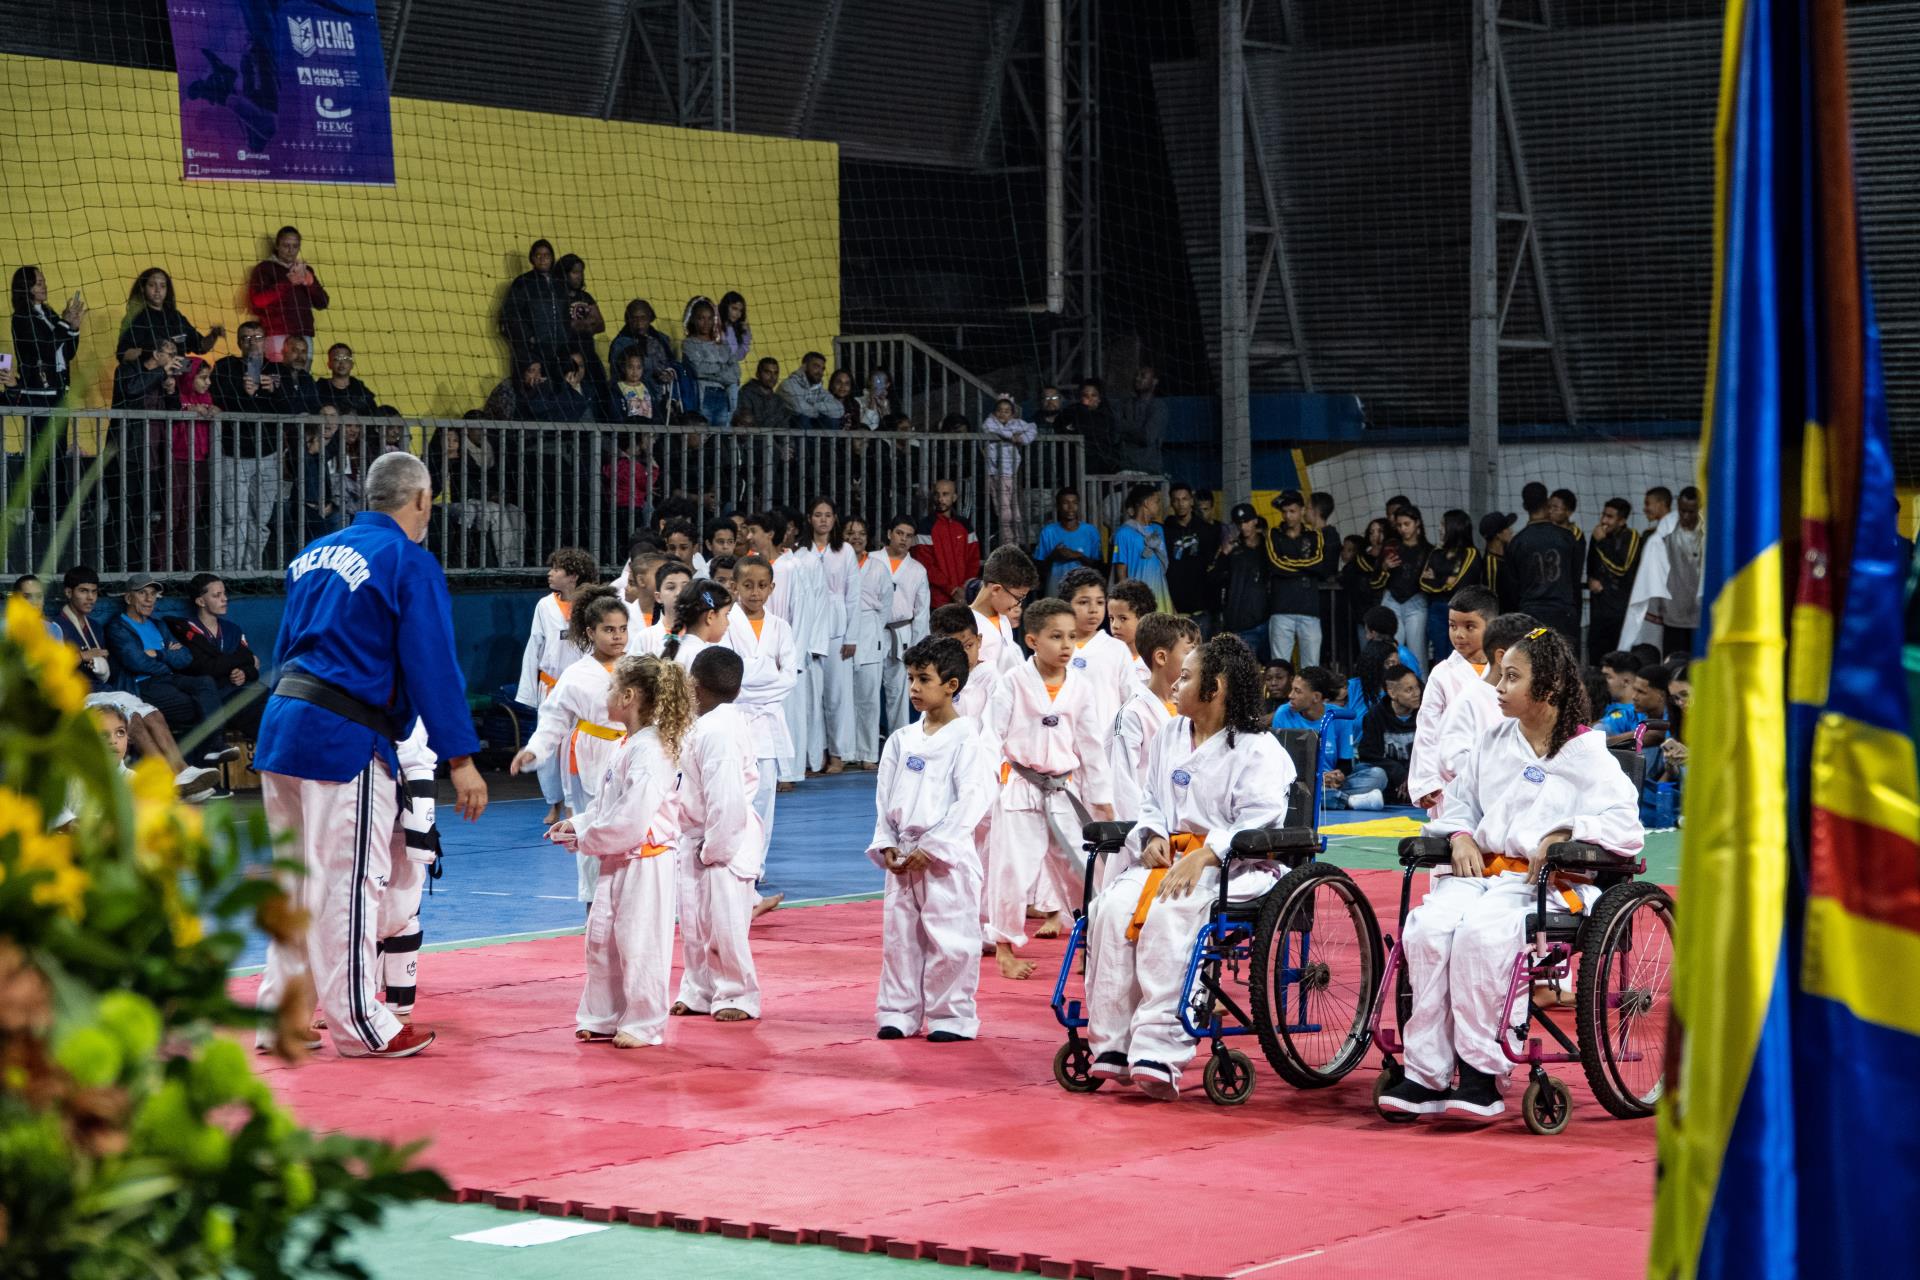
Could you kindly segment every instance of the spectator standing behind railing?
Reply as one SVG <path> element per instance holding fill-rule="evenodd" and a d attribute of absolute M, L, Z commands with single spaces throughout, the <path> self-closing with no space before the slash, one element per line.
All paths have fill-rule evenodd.
<path fill-rule="evenodd" d="M 608 361 L 610 369 L 617 373 L 623 366 L 626 351 L 632 347 L 643 354 L 643 375 L 654 403 L 654 422 L 666 421 L 668 394 L 676 376 L 673 348 L 667 336 L 654 327 L 656 315 L 649 301 L 635 298 L 626 305 L 624 327 L 611 341 Z"/>
<path fill-rule="evenodd" d="M 105 628 L 105 642 L 124 689 L 158 709 L 176 738 L 183 737 L 214 715 L 221 704 L 212 680 L 191 674 L 192 656 L 183 644 L 172 638 L 153 615 L 162 587 L 152 575 L 139 574 L 126 581 L 123 612 L 112 619 Z M 224 744 L 218 734 L 211 736 L 203 748 L 217 750 Z"/>
<path fill-rule="evenodd" d="M 1157 373 L 1152 366 L 1142 364 L 1135 373 L 1132 395 L 1117 400 L 1112 410 L 1118 455 L 1128 469 L 1157 474 L 1162 471 L 1162 443 L 1166 433 L 1167 407 L 1157 393 L 1158 383 Z"/>
<path fill-rule="evenodd" d="M 780 392 L 779 362 L 774 357 L 763 357 L 757 363 L 753 379 L 740 390 L 740 407 L 750 415 L 753 426 L 761 430 L 786 431 L 793 427 L 793 412 Z"/>
<path fill-rule="evenodd" d="M 683 314 L 684 336 L 680 355 L 692 372 L 698 388 L 699 404 L 693 407 L 712 425 L 730 424 L 732 407 L 738 392 L 739 365 L 731 352 L 719 338 L 715 309 L 712 301 L 703 295 L 690 300 Z"/>
<path fill-rule="evenodd" d="M 11 283 L 12 322 L 11 328 L 18 381 L 18 404 L 28 408 L 51 408 L 58 404 L 69 386 L 73 362 L 77 354 L 80 328 L 87 309 L 83 296 L 76 290 L 62 312 L 55 312 L 48 303 L 49 284 L 37 266 L 27 265 L 15 270 Z"/>
<path fill-rule="evenodd" d="M 1221 593 L 1210 584 L 1209 573 L 1216 552 L 1222 545 L 1224 532 L 1197 503 L 1192 486 L 1177 481 L 1169 489 L 1170 514 L 1162 522 L 1169 558 L 1168 591 L 1175 612 L 1193 618 L 1201 628 L 1203 637 L 1211 637 Z"/>
<path fill-rule="evenodd" d="M 554 271 L 566 284 L 570 342 L 567 352 L 578 356 L 585 373 L 587 393 L 597 402 L 605 396 L 608 385 L 607 371 L 598 354 L 596 337 L 607 328 L 597 301 L 584 285 L 585 263 L 578 255 L 570 253 L 561 257 Z"/>
<path fill-rule="evenodd" d="M 607 419 L 612 425 L 637 426 L 650 424 L 656 420 L 654 394 L 658 389 L 657 385 L 650 386 L 645 375 L 645 355 L 637 344 L 628 344 L 613 363 L 614 382 L 608 392 Z"/>
<path fill-rule="evenodd" d="M 102 537 L 104 562 L 111 568 L 135 564 L 145 556 L 134 548 L 146 542 L 160 507 L 160 496 L 152 491 L 165 483 L 156 470 L 165 467 L 167 430 L 163 422 L 132 419 L 103 422 L 97 444 L 100 454 L 109 459 L 102 473 L 97 505 L 91 501 L 82 508 L 83 538 L 96 534 Z M 178 409 L 177 385 L 187 366 L 170 339 L 163 339 L 137 362 L 117 365 L 114 372 L 112 407 L 117 410 L 145 410 L 163 414 Z M 166 560 L 165 535 L 161 535 L 158 560 Z"/>
<path fill-rule="evenodd" d="M 801 368 L 780 383 L 780 389 L 796 419 L 794 426 L 803 429 L 831 430 L 840 425 L 844 407 L 825 384 L 826 360 L 820 352 L 807 352 L 803 358 Z"/>
<path fill-rule="evenodd" d="M 870 430 L 878 430 L 880 423 L 893 413 L 906 411 L 906 406 L 895 390 L 890 374 L 884 369 L 877 369 L 870 372 L 865 390 L 859 399 L 860 424 Z"/>
<path fill-rule="evenodd" d="M 988 480 L 994 503 L 997 523 L 996 546 L 1013 545 L 1025 547 L 1026 531 L 1019 481 L 1025 447 L 1033 442 L 1037 434 L 1036 425 L 1018 416 L 1017 405 L 1012 395 L 1003 392 L 997 398 L 992 411 L 979 427 L 990 438 L 984 445 Z"/>
<path fill-rule="evenodd" d="M 272 256 L 256 265 L 248 277 L 247 288 L 249 304 L 265 330 L 265 355 L 270 361 L 282 361 L 284 346 L 290 337 L 306 338 L 310 349 L 315 332 L 314 311 L 327 309 L 331 298 L 302 256 L 303 237 L 297 228 L 285 225 L 276 233 Z"/>
<path fill-rule="evenodd" d="M 161 553 L 155 560 L 174 573 L 190 568 L 196 553 L 203 561 L 212 557 L 206 533 L 210 523 L 208 462 L 211 452 L 212 422 L 218 412 L 211 395 L 212 366 L 199 357 L 191 357 L 177 382 L 178 408 L 195 416 L 191 421 L 176 421 L 171 425 L 169 490 L 170 532 L 161 536 Z"/>
<path fill-rule="evenodd" d="M 244 695 L 247 687 L 259 681 L 260 664 L 242 629 L 226 620 L 229 604 L 225 581 L 210 573 L 195 574 L 187 589 L 194 612 L 186 618 L 167 618 L 166 627 L 189 652 L 188 672 L 211 680 L 223 706 Z M 226 725 L 250 738 L 256 736 L 262 705 L 257 699 L 226 720 Z"/>
<path fill-rule="evenodd" d="M 1166 573 L 1168 562 L 1164 531 L 1158 522 L 1161 498 L 1157 484 L 1135 484 L 1128 490 L 1125 503 L 1126 521 L 1114 530 L 1111 572 L 1114 584 L 1129 580 L 1140 580 L 1152 591 L 1159 611 L 1171 612 Z"/>
<path fill-rule="evenodd" d="M 284 497 L 282 428 L 276 417 L 282 410 L 278 393 L 280 370 L 265 365 L 265 334 L 258 321 L 247 321 L 237 331 L 242 354 L 222 358 L 214 364 L 212 395 L 220 414 L 218 473 L 213 479 L 213 539 L 216 566 L 231 572 L 261 569 L 268 530 Z"/>
<path fill-rule="evenodd" d="M 827 383 L 829 393 L 841 406 L 839 426 L 843 430 L 851 430 L 857 427 L 872 431 L 880 429 L 881 419 L 877 418 L 870 424 L 864 418 L 861 398 L 855 395 L 853 376 L 850 371 L 843 368 L 833 371 Z M 864 452 L 864 442 L 856 440 L 853 447 L 856 453 Z"/>
<path fill-rule="evenodd" d="M 729 405 L 730 410 L 736 406 L 744 376 L 745 362 L 752 348 L 752 336 L 747 317 L 747 305 L 743 295 L 735 291 L 728 291 L 723 295 L 718 308 L 718 337 L 734 359 L 735 367 L 731 380 L 732 390 Z"/>
<path fill-rule="evenodd" d="M 500 313 L 500 329 L 508 345 L 513 366 L 519 370 L 536 360 L 551 368 L 561 367 L 561 356 L 572 348 L 569 292 L 564 278 L 554 271 L 555 253 L 549 240 L 537 239 L 529 250 L 530 269 L 510 283 Z"/>
<path fill-rule="evenodd" d="M 1059 431 L 1082 436 L 1086 453 L 1086 470 L 1089 474 L 1108 475 L 1124 469 L 1127 461 L 1117 441 L 1112 410 L 1105 400 L 1104 387 L 1100 380 L 1089 378 L 1080 383 L 1077 401 L 1062 411 L 1057 421 Z M 1097 512 L 1097 516 L 1110 520 L 1112 513 Z"/>
<path fill-rule="evenodd" d="M 304 540 L 310 542 L 344 526 L 337 494 L 342 460 L 338 421 L 329 407 L 323 411 L 328 421 L 306 424 L 303 430 L 304 447 L 301 458 L 300 494 Z"/>
<path fill-rule="evenodd" d="M 955 513 L 958 497 L 957 485 L 950 477 L 935 480 L 931 497 L 932 511 L 917 522 L 913 554 L 927 570 L 932 609 L 956 601 L 964 602 L 964 589 L 969 580 L 980 576 L 981 555 L 977 538 L 969 522 Z"/>
<path fill-rule="evenodd" d="M 370 419 L 377 414 L 377 398 L 365 384 L 353 374 L 356 363 L 355 352 L 345 343 L 334 343 L 327 351 L 329 377 L 318 384 L 318 391 L 322 405 L 331 406 L 344 418 Z"/>
<path fill-rule="evenodd" d="M 209 353 L 225 333 L 224 325 L 215 324 L 203 335 L 178 311 L 171 276 L 161 267 L 149 267 L 138 276 L 130 291 L 127 317 L 116 345 L 116 359 L 128 363 L 139 361 L 157 347 L 161 339 L 171 339 L 178 353 L 201 355 Z"/>

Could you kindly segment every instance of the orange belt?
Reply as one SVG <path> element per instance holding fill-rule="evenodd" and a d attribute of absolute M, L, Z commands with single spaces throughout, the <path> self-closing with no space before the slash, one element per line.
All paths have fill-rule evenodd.
<path fill-rule="evenodd" d="M 1126 933 L 1128 942 L 1136 942 L 1153 903 L 1156 899 L 1162 883 L 1171 868 L 1151 868 L 1143 886 Z M 1181 832 L 1169 837 L 1170 847 L 1177 857 L 1183 857 L 1203 847 L 1202 837 L 1196 833 Z"/>
<path fill-rule="evenodd" d="M 1526 873 L 1529 869 L 1529 860 L 1506 855 L 1496 855 L 1484 862 L 1484 875 L 1489 878 L 1505 872 Z M 1572 913 L 1579 913 L 1584 909 L 1584 903 L 1577 893 L 1573 892 L 1557 879 L 1549 882 L 1558 892 Z"/>
<path fill-rule="evenodd" d="M 557 677 L 549 674 L 543 670 L 537 673 L 539 682 L 545 687 L 549 689 L 553 688 L 557 683 Z"/>

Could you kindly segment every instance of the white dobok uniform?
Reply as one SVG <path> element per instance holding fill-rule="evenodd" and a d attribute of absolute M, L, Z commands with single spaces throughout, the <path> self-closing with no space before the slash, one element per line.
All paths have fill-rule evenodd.
<path fill-rule="evenodd" d="M 883 551 L 880 556 L 887 567 L 891 590 L 890 611 L 884 633 L 883 705 L 889 732 L 906 724 L 912 716 L 906 671 L 903 660 L 906 650 L 927 637 L 930 631 L 930 586 L 924 566 L 910 554 L 895 564 Z"/>
<path fill-rule="evenodd" d="M 624 730 L 606 722 L 608 695 L 612 684 L 611 668 L 592 658 L 570 665 L 544 701 L 536 730 L 523 748 L 534 756 L 534 764 L 550 759 L 561 760 L 568 808 L 577 815 L 588 807 Z M 577 898 L 584 903 L 592 903 L 599 861 L 581 854 L 577 859 Z"/>
<path fill-rule="evenodd" d="M 1083 891 L 1081 820 L 1064 793 L 1074 790 L 1084 806 L 1111 805 L 1113 793 L 1106 739 L 1112 725 L 1097 723 L 1097 695 L 1090 681 L 1068 668 L 1056 694 L 1050 698 L 1043 679 L 1030 661 L 1000 676 L 982 725 L 1002 757 L 1045 778 L 1044 788 L 1011 767 L 995 798 L 988 840 L 985 905 L 988 942 L 1024 946 L 1027 904 L 1049 911 L 1070 910 L 1078 905 Z"/>
<path fill-rule="evenodd" d="M 573 820 L 576 854 L 595 858 L 599 866 L 586 932 L 586 979 L 576 1015 L 576 1028 L 605 1036 L 619 1031 L 648 1044 L 661 1044 L 669 1011 L 676 889 L 676 790 L 679 769 L 664 754 L 657 730 L 651 724 L 625 739 L 615 750 L 591 805 Z"/>
<path fill-rule="evenodd" d="M 860 577 L 858 561 L 852 547 L 843 543 L 839 548 L 808 546 L 803 554 L 817 565 L 823 581 L 823 601 L 827 614 L 824 662 L 809 665 L 807 680 L 809 684 L 808 707 L 812 719 L 808 742 L 822 744 L 822 753 L 848 759 L 853 733 L 852 660 L 841 656 L 842 646 L 852 642 L 850 628 L 859 603 Z"/>
<path fill-rule="evenodd" d="M 522 660 L 515 700 L 522 705 L 537 710 L 564 670 L 585 653 L 567 637 L 571 605 L 559 592 L 551 592 L 536 603 Z M 542 765 L 538 773 L 543 798 L 550 806 L 561 803 L 565 797 L 562 762 L 555 757 Z"/>
<path fill-rule="evenodd" d="M 1474 1069 L 1504 1078 L 1511 1066 L 1501 1048 L 1502 1016 L 1514 962 L 1525 943 L 1526 918 L 1537 902 L 1537 890 L 1524 870 L 1500 870 L 1478 879 L 1440 873 L 1421 905 L 1407 919 L 1402 943 L 1409 967 L 1413 1007 L 1405 1032 L 1405 1063 L 1409 1076 L 1432 1090 L 1450 1088 L 1456 1056 Z M 1482 738 L 1446 791 L 1440 812 L 1425 830 L 1435 837 L 1470 831 L 1490 865 L 1498 856 L 1524 864 L 1543 839 L 1557 829 L 1620 854 L 1638 854 L 1644 842 L 1635 790 L 1597 732 L 1578 733 L 1552 758 L 1536 755 L 1516 719 L 1502 719 Z M 1599 895 L 1594 886 L 1573 882 L 1548 889 L 1549 909 L 1571 910 L 1575 898 L 1583 909 Z"/>
<path fill-rule="evenodd" d="M 1440 769 L 1438 757 L 1439 738 L 1448 707 L 1459 689 L 1467 683 L 1483 678 L 1473 665 L 1456 650 L 1443 662 L 1434 666 L 1427 678 L 1417 719 L 1413 742 L 1409 750 L 1407 790 L 1411 802 L 1417 806 L 1424 796 L 1443 789 L 1445 781 Z"/>
<path fill-rule="evenodd" d="M 1134 677 L 1133 658 L 1123 643 L 1104 631 L 1099 631 L 1087 640 L 1079 643 L 1069 665 L 1075 672 L 1086 676 L 1096 689 L 1096 717 L 1110 727 L 1121 710 L 1140 687 Z"/>
<path fill-rule="evenodd" d="M 789 550 L 773 562 L 774 586 L 765 611 L 784 620 L 792 633 L 798 665 L 798 678 L 783 705 L 792 752 L 780 763 L 779 781 L 798 781 L 810 770 L 824 767 L 824 739 L 815 736 L 823 729 L 813 701 L 825 675 L 809 676 L 813 668 L 823 663 L 828 651 L 831 616 L 825 596 L 825 583 L 814 556 Z"/>
<path fill-rule="evenodd" d="M 762 869 L 766 840 L 750 802 L 758 783 L 754 744 L 748 721 L 732 703 L 717 706 L 697 720 L 681 746 L 679 802 L 679 864 L 683 973 L 677 999 L 697 1013 L 736 1009 L 758 1018 L 761 1000 L 747 935 L 756 898 L 755 882 Z"/>
<path fill-rule="evenodd" d="M 1185 897 L 1154 899 L 1134 942 L 1126 936 L 1151 873 L 1146 867 L 1128 864 L 1090 904 L 1086 921 L 1088 1033 L 1093 1053 L 1121 1052 L 1129 1062 L 1155 1062 L 1169 1068 L 1177 1085 L 1181 1069 L 1192 1057 L 1196 1046 L 1180 1025 L 1178 1005 L 1192 948 L 1218 895 L 1220 868 L 1208 869 Z M 1236 833 L 1283 825 L 1295 769 L 1287 752 L 1270 733 L 1236 733 L 1231 747 L 1224 729 L 1195 748 L 1191 721 L 1178 716 L 1163 728 L 1149 748 L 1139 818 L 1126 846 L 1131 859 L 1151 836 L 1187 836 L 1223 855 Z M 1267 892 L 1276 882 L 1275 863 L 1236 861 L 1231 865 L 1230 898 L 1244 902 Z"/>
<path fill-rule="evenodd" d="M 1114 718 L 1110 747 L 1116 820 L 1136 820 L 1140 813 L 1149 752 L 1153 742 L 1161 731 L 1175 717 L 1172 708 L 1149 690 L 1142 689 L 1133 693 Z"/>
<path fill-rule="evenodd" d="M 1666 539 L 1678 525 L 1678 511 L 1668 511 L 1645 537 L 1642 544 L 1641 556 L 1617 647 L 1623 652 L 1642 642 L 1663 645 L 1662 628 L 1647 625 L 1645 619 L 1651 601 L 1665 597 L 1670 564 L 1666 549 Z"/>
<path fill-rule="evenodd" d="M 980 637 L 978 659 L 979 665 L 991 667 L 1000 675 L 1012 670 L 1027 660 L 1013 635 L 1011 625 L 1003 615 L 990 616 L 974 609 L 974 622 Z"/>
<path fill-rule="evenodd" d="M 984 717 L 992 695 L 1000 680 L 1000 671 L 980 661 L 970 670 L 966 684 L 954 700 L 955 709 L 959 714 L 979 721 Z"/>
<path fill-rule="evenodd" d="M 883 663 L 886 655 L 886 624 L 893 594 L 885 556 L 869 554 L 857 564 L 857 601 L 848 626 L 848 642 L 856 647 L 851 663 L 849 737 L 844 758 L 850 761 L 878 762 Z"/>
<path fill-rule="evenodd" d="M 904 855 L 921 849 L 933 859 L 925 869 L 908 873 L 886 873 L 882 957 L 876 1023 L 914 1036 L 922 1027 L 973 1038 L 980 1028 L 975 1000 L 980 974 L 979 904 L 981 895 L 981 867 L 973 834 L 992 802 L 997 781 L 994 757 L 973 720 L 957 718 L 930 734 L 922 721 L 896 729 L 888 738 L 879 767 L 876 794 L 877 821 L 867 855 L 884 868 L 880 851 L 892 847 Z"/>
<path fill-rule="evenodd" d="M 1435 747 L 1435 760 L 1443 786 L 1458 776 L 1467 758 L 1482 739 L 1502 718 L 1496 691 L 1481 677 L 1458 687 L 1447 709 Z"/>
<path fill-rule="evenodd" d="M 793 751 L 784 705 L 798 680 L 798 662 L 791 631 L 784 619 L 765 611 L 759 633 L 741 609 L 730 614 L 728 633 L 721 643 L 741 656 L 744 668 L 741 688 L 733 705 L 747 721 L 756 754 L 757 785 L 751 801 L 766 839 L 770 842 L 780 770 Z"/>

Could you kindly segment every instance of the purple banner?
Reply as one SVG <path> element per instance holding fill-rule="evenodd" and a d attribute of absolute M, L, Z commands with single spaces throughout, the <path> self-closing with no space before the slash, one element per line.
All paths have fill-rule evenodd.
<path fill-rule="evenodd" d="M 393 185 L 394 169 L 386 74 L 374 0 L 169 0 L 168 8 L 177 65 L 183 148 L 183 177 L 190 181 L 261 181 Z"/>

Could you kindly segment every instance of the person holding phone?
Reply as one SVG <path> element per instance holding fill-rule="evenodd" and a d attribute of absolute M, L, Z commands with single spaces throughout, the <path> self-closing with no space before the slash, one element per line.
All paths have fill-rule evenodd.
<path fill-rule="evenodd" d="M 56 406 L 68 387 L 86 307 L 82 294 L 75 292 L 61 312 L 55 312 L 48 303 L 49 289 L 47 279 L 37 266 L 28 265 L 17 268 L 11 280 L 12 332 L 21 402 L 26 405 Z"/>
<path fill-rule="evenodd" d="M 251 310 L 258 316 L 265 334 L 264 353 L 266 361 L 281 362 L 285 343 L 291 336 L 307 338 L 309 351 L 313 351 L 314 312 L 328 308 L 331 298 L 302 254 L 303 238 L 298 228 L 288 225 L 276 232 L 271 256 L 255 266 L 248 279 L 247 290 Z"/>
<path fill-rule="evenodd" d="M 212 395 L 220 414 L 213 500 L 213 543 L 216 567 L 232 570 L 261 568 L 268 529 L 283 498 L 285 486 L 282 464 L 283 428 L 273 417 L 282 412 L 279 369 L 265 362 L 265 333 L 258 320 L 241 324 L 238 334 L 242 354 L 224 357 L 214 365 Z"/>
<path fill-rule="evenodd" d="M 171 339 L 178 354 L 203 355 L 211 351 L 225 332 L 224 325 L 215 325 L 203 335 L 178 311 L 171 276 L 161 267 L 149 267 L 136 278 L 129 295 L 128 317 L 116 345 L 116 358 L 123 363 L 136 363 L 157 347 L 162 338 Z"/>

